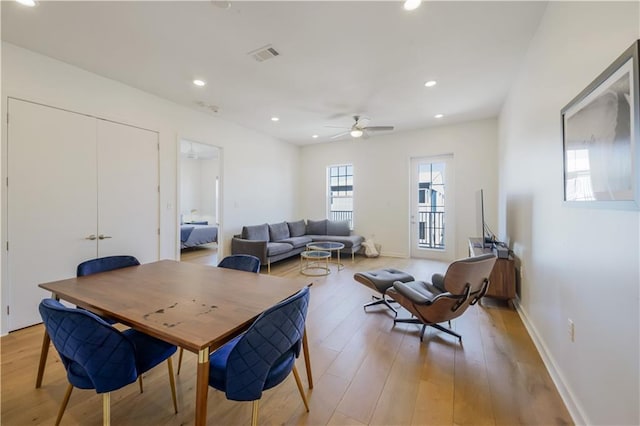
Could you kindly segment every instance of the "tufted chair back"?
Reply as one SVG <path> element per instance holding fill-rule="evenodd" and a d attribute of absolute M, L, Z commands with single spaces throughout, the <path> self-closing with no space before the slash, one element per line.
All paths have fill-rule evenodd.
<path fill-rule="evenodd" d="M 39 310 L 44 322 L 47 332 L 60 356 L 67 373 L 69 383 L 78 388 L 85 389 L 95 389 L 97 393 L 103 393 L 118 389 L 128 384 L 136 381 L 138 375 L 136 365 L 135 346 L 124 335 L 100 318 L 92 313 L 84 310 L 68 308 L 53 299 L 44 299 L 39 306 Z"/>
<path fill-rule="evenodd" d="M 136 266 L 141 264 L 134 256 L 119 255 L 117 256 L 112 256 L 104 257 L 88 260 L 79 264 L 77 267 L 77 276 L 79 277 L 93 274 L 101 272 L 105 272 L 131 266 Z"/>
<path fill-rule="evenodd" d="M 270 388 L 280 383 L 290 374 L 301 347 L 301 341 L 304 333 L 306 316 L 309 302 L 309 288 L 307 286 L 293 296 L 277 304 L 262 313 L 242 336 L 230 353 L 227 363 L 226 382 L 225 392 L 228 399 L 242 401 L 254 401 L 261 397 L 262 391 Z M 271 370 L 274 365 L 282 370 L 276 375 Z"/>
<path fill-rule="evenodd" d="M 238 255 L 234 255 L 228 256 L 223 259 L 219 262 L 218 267 L 238 270 L 250 272 L 259 273 L 261 264 L 260 260 L 256 257 L 251 255 L 244 255 L 240 254 Z"/>

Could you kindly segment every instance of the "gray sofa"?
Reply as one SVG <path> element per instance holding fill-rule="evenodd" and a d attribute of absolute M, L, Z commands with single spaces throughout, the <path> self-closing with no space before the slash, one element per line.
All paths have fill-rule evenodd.
<path fill-rule="evenodd" d="M 354 255 L 359 250 L 364 239 L 362 236 L 352 235 L 347 221 L 332 221 L 325 219 L 317 221 L 311 219 L 306 222 L 302 220 L 294 222 L 283 222 L 242 227 L 242 233 L 233 237 L 231 248 L 232 254 L 248 254 L 258 257 L 263 265 L 266 264 L 269 272 L 271 263 L 297 255 L 306 249 L 307 243 L 324 241 L 339 242 L 346 246 L 340 252 Z"/>

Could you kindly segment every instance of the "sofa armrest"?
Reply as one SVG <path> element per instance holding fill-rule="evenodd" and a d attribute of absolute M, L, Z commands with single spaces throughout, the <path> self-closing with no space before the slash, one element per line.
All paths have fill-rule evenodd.
<path fill-rule="evenodd" d="M 245 254 L 252 255 L 260 259 L 261 263 L 266 264 L 267 262 L 267 241 L 257 240 L 250 240 L 234 237 L 232 239 L 231 250 L 232 254 Z"/>

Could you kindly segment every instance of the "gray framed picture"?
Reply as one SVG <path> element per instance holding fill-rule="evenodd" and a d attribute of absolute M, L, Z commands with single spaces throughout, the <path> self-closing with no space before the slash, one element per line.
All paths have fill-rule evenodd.
<path fill-rule="evenodd" d="M 640 181 L 638 170 L 640 156 L 638 148 L 640 115 L 639 104 L 639 40 L 633 43 L 623 54 L 567 105 L 561 111 L 563 130 L 564 168 L 564 198 L 565 202 L 588 206 L 623 209 L 640 209 Z"/>

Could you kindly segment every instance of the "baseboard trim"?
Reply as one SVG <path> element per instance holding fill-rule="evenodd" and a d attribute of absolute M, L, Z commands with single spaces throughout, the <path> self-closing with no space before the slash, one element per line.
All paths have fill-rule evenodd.
<path fill-rule="evenodd" d="M 512 302 L 540 355 L 546 368 L 560 395 L 575 425 L 585 425 L 590 424 L 587 420 L 586 415 L 567 385 L 563 375 L 557 367 L 557 364 L 545 345 L 533 323 L 530 321 L 526 312 L 519 303 L 519 299 L 513 299 Z"/>

